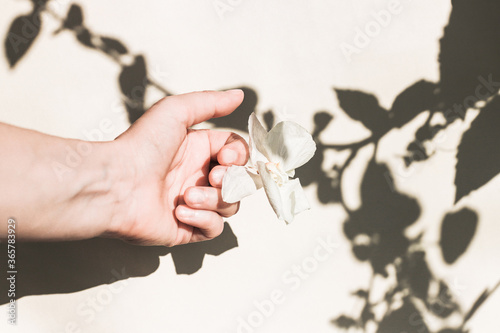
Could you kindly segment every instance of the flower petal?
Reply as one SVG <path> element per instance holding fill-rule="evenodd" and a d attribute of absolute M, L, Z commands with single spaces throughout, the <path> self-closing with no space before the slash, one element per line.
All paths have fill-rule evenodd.
<path fill-rule="evenodd" d="M 263 186 L 260 176 L 253 170 L 244 166 L 235 166 L 233 165 L 227 169 L 222 182 L 222 198 L 227 203 L 234 203 L 239 201 L 243 198 L 252 194 Z"/>
<path fill-rule="evenodd" d="M 282 197 L 289 202 L 289 208 L 292 214 L 296 215 L 306 210 L 310 209 L 309 203 L 301 185 L 299 179 L 293 179 L 281 186 Z"/>
<path fill-rule="evenodd" d="M 310 134 L 303 127 L 293 122 L 285 121 L 279 123 L 267 134 L 265 144 L 269 160 L 273 162 L 280 162 L 281 169 L 287 172 L 293 170 L 301 166 L 310 160 L 316 151 L 316 145 Z"/>
<path fill-rule="evenodd" d="M 309 204 L 298 179 L 294 179 L 287 182 L 280 186 L 274 181 L 271 174 L 263 162 L 258 162 L 258 167 L 266 194 L 271 205 L 280 220 L 283 220 L 287 223 L 291 223 L 295 215 L 305 210 L 310 208 Z"/>
<path fill-rule="evenodd" d="M 249 122 L 248 126 L 249 130 L 249 138 L 250 158 L 251 164 L 256 165 L 258 161 L 267 162 L 269 161 L 269 155 L 265 145 L 267 132 L 262 125 L 256 116 L 254 112 L 249 116 Z"/>
<path fill-rule="evenodd" d="M 285 217 L 283 210 L 283 203 L 281 198 L 281 194 L 278 186 L 267 169 L 264 162 L 259 161 L 257 164 L 259 172 L 260 173 L 263 185 L 270 204 L 276 214 L 280 220 L 286 220 L 289 216 Z"/>

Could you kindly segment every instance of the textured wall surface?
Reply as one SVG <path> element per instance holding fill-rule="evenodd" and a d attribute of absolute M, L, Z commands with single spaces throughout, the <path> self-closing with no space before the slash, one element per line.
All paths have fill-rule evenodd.
<path fill-rule="evenodd" d="M 93 140 L 111 140 L 125 130 L 146 108 L 165 95 L 201 90 L 243 87 L 247 99 L 232 116 L 200 125 L 234 130 L 247 138 L 246 121 L 253 110 L 268 126 L 282 120 L 295 120 L 312 133 L 319 147 L 314 159 L 297 171 L 312 207 L 287 226 L 276 219 L 263 191 L 243 201 L 239 214 L 229 219 L 223 235 L 213 241 L 174 248 L 138 247 L 107 239 L 62 243 L 18 243 L 18 327 L 6 325 L 7 295 L 0 295 L 0 332 L 342 332 L 344 327 L 353 332 L 494 332 L 500 296 L 493 291 L 500 278 L 498 234 L 500 150 L 498 143 L 500 67 L 499 5 L 494 1 L 433 1 L 387 0 L 367 1 L 230 0 L 152 1 L 84 1 L 72 3 L 65 0 L 33 1 L 5 1 L 0 12 L 0 35 L 4 40 L 0 62 L 0 121 L 59 136 Z"/>

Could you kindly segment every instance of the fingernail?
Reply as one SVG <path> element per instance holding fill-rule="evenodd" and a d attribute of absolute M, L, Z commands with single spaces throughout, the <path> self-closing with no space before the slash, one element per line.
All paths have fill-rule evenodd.
<path fill-rule="evenodd" d="M 191 189 L 188 194 L 189 194 L 189 201 L 193 203 L 194 204 L 199 204 L 204 202 L 206 197 L 205 198 L 205 193 L 203 190 L 199 189 Z"/>
<path fill-rule="evenodd" d="M 240 89 L 233 89 L 229 90 L 224 91 L 231 94 L 235 94 L 235 95 L 239 94 L 243 94 L 243 91 Z"/>
<path fill-rule="evenodd" d="M 212 171 L 212 179 L 214 183 L 218 184 L 222 183 L 223 177 L 225 173 L 225 170 L 221 168 L 217 168 Z"/>
<path fill-rule="evenodd" d="M 194 214 L 193 210 L 192 210 L 182 206 L 178 208 L 176 214 L 180 218 L 189 218 L 194 216 Z"/>
<path fill-rule="evenodd" d="M 222 158 L 225 163 L 230 164 L 236 162 L 238 155 L 238 153 L 231 149 L 227 149 L 222 152 Z"/>

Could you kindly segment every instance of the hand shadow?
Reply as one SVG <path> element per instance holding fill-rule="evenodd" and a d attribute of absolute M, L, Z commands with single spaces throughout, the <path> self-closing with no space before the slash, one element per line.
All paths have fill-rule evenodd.
<path fill-rule="evenodd" d="M 131 245 L 120 240 L 97 238 L 81 241 L 20 243 L 16 243 L 16 299 L 26 296 L 34 295 L 68 293 L 80 291 L 103 284 L 107 284 L 132 277 L 146 276 L 156 271 L 159 266 L 159 257 L 171 253 L 177 274 L 192 274 L 198 271 L 202 266 L 205 254 L 217 256 L 228 250 L 238 246 L 237 239 L 227 221 L 222 234 L 213 240 L 170 248 L 159 246 L 151 247 Z M 0 294 L 0 304 L 4 304 L 10 301 L 7 291 Z M 9 291 L 9 282 L 5 277 L 0 284 L 0 290 Z M 2 243 L 3 250 L 6 254 L 7 244 Z"/>

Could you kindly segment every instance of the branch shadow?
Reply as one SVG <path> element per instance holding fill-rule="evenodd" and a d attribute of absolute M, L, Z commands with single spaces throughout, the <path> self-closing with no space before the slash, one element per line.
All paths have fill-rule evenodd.
<path fill-rule="evenodd" d="M 170 248 L 162 247 L 145 247 L 132 245 L 118 240 L 99 238 L 81 241 L 32 243 L 18 243 L 17 262 L 20 268 L 16 283 L 16 298 L 32 295 L 70 293 L 132 277 L 146 276 L 156 271 L 159 265 L 160 257 L 171 254 L 177 274 L 193 274 L 202 268 L 205 255 L 217 256 L 239 245 L 230 225 L 226 221 L 222 234 L 213 240 Z M 60 17 L 45 6 L 47 1 L 33 1 L 33 10 L 28 14 L 15 18 L 8 31 L 5 40 L 5 55 L 11 68 L 15 68 L 27 53 L 37 37 L 43 23 L 41 13 L 45 12 L 52 18 L 60 21 L 60 27 L 53 34 L 66 33 L 73 34 L 76 42 L 103 55 L 121 67 L 117 82 L 121 92 L 124 106 L 131 124 L 137 120 L 146 110 L 145 101 L 146 90 L 153 86 L 167 96 L 172 94 L 149 76 L 146 57 L 142 54 L 131 54 L 128 47 L 118 39 L 96 33 L 86 25 L 82 6 L 72 3 L 65 17 Z M 246 120 L 256 105 L 257 95 L 251 88 L 242 87 L 246 94 L 246 100 L 231 117 L 219 119 L 216 124 L 220 127 L 232 127 L 246 129 Z M 8 302 L 7 292 L 0 295 L 0 304 Z M 8 281 L 2 278 L 1 290 L 8 290 Z"/>
<path fill-rule="evenodd" d="M 414 140 L 410 142 L 403 160 L 407 166 L 417 162 L 424 162 L 435 153 L 428 149 L 428 143 L 451 124 L 464 118 L 470 108 L 479 108 L 479 114 L 463 136 L 458 149 L 455 181 L 456 189 L 455 202 L 479 189 L 500 172 L 500 158 L 497 153 L 500 141 L 498 131 L 500 108 L 498 93 L 500 85 L 500 39 L 499 2 L 454 0 L 451 15 L 440 42 L 440 81 L 436 83 L 421 80 L 401 90 L 390 109 L 386 110 L 380 107 L 377 97 L 367 92 L 335 89 L 340 107 L 351 119 L 362 123 L 373 135 L 362 143 L 333 147 L 339 151 L 349 149 L 354 157 L 359 147 L 371 142 L 377 149 L 380 138 L 393 128 L 401 128 L 424 111 L 428 113 L 427 121 L 415 132 Z M 484 291 L 471 306 L 463 309 L 445 281 L 434 274 L 426 259 L 426 245 L 421 242 L 427 230 L 410 238 L 404 231 L 419 218 L 421 208 L 417 199 L 399 192 L 389 167 L 376 162 L 375 152 L 362 177 L 360 190 L 361 207 L 354 211 L 348 210 L 348 217 L 344 224 L 344 234 L 351 243 L 354 257 L 358 260 L 370 264 L 373 276 L 368 288 L 353 292 L 353 296 L 362 300 L 364 305 L 361 313 L 343 314 L 332 320 L 332 325 L 346 330 L 356 328 L 366 332 L 368 323 L 376 324 L 378 333 L 401 331 L 410 332 L 430 332 L 426 318 L 430 315 L 442 320 L 438 333 L 452 332 L 467 333 L 466 323 L 498 286 Z M 464 255 L 473 241 L 480 220 L 476 211 L 464 206 L 458 210 L 454 207 L 438 223 L 441 229 L 439 244 L 443 264 L 452 265 Z M 395 274 L 395 280 L 384 292 L 383 300 L 375 304 L 371 299 L 374 276 L 389 278 L 389 267 Z M 454 316 L 462 320 L 450 328 L 448 318 Z M 383 303 L 387 311 L 380 315 L 374 309 Z M 444 121 L 432 122 L 434 115 L 443 115 Z M 347 167 L 352 159 L 348 159 L 342 170 Z"/>
<path fill-rule="evenodd" d="M 465 332 L 464 324 L 495 289 L 485 291 L 467 312 L 462 310 L 445 282 L 433 275 L 427 264 L 425 249 L 421 243 L 422 235 L 411 238 L 404 231 L 418 219 L 421 208 L 417 199 L 398 191 L 389 168 L 375 160 L 375 152 L 361 178 L 361 208 L 350 211 L 343 202 L 341 183 L 342 176 L 360 149 L 369 144 L 378 145 L 379 140 L 390 130 L 402 127 L 423 112 L 429 112 L 428 120 L 418 129 L 403 158 L 406 165 L 427 160 L 432 154 L 425 145 L 450 124 L 465 117 L 466 111 L 481 101 L 486 103 L 464 137 L 459 149 L 457 168 L 457 201 L 480 188 L 500 172 L 499 137 L 496 128 L 500 113 L 497 94 L 500 86 L 500 19 L 500 2 L 484 0 L 454 0 L 450 19 L 440 43 L 440 82 L 420 80 L 401 90 L 390 109 L 381 108 L 376 95 L 362 91 L 335 89 L 340 108 L 354 121 L 358 121 L 373 133 L 368 139 L 350 144 L 334 145 L 321 141 L 321 134 L 334 119 L 330 112 L 320 111 L 315 113 L 312 135 L 317 145 L 317 153 L 309 163 L 297 170 L 297 176 L 304 186 L 316 184 L 318 200 L 323 204 L 343 203 L 349 216 L 344 224 L 344 234 L 351 243 L 354 259 L 370 264 L 374 276 L 387 278 L 389 266 L 396 272 L 396 282 L 385 291 L 384 302 L 390 310 L 377 319 L 370 300 L 371 288 L 356 290 L 352 296 L 363 299 L 365 304 L 361 313 L 341 316 L 331 322 L 339 328 L 365 328 L 368 322 L 378 325 L 378 333 L 398 331 L 425 332 L 430 331 L 422 318 L 421 309 L 415 306 L 416 301 L 423 302 L 427 310 L 443 320 L 455 313 L 463 318 L 462 327 L 442 328 L 441 332 Z M 18 276 L 19 296 L 73 292 L 122 279 L 149 275 L 158 268 L 160 257 L 171 254 L 178 274 L 192 274 L 201 268 L 205 254 L 218 255 L 239 245 L 227 222 L 223 234 L 212 241 L 170 248 L 133 246 L 116 240 L 98 239 L 76 242 L 50 243 L 27 243 L 19 245 L 19 265 L 23 269 Z M 117 79 L 130 122 L 137 120 L 147 110 L 144 104 L 147 88 L 154 87 L 169 95 L 169 91 L 149 78 L 146 55 L 129 53 L 127 47 L 119 40 L 97 34 L 85 26 L 82 8 L 78 5 L 72 5 L 59 30 L 73 33 L 77 42 L 102 54 L 121 66 L 121 73 Z M 456 212 L 450 211 L 441 222 L 441 239 L 439 244 L 445 262 L 452 265 L 466 252 L 474 237 L 479 221 L 477 213 L 468 207 Z M 36 26 L 31 36 L 20 36 L 24 41 L 14 36 L 22 33 L 25 22 L 35 24 L 45 7 L 36 4 L 32 12 L 14 19 L 5 41 L 7 59 L 11 67 L 17 66 L 37 37 L 40 26 Z M 248 116 L 257 108 L 258 96 L 253 88 L 244 87 L 245 101 L 231 116 L 209 120 L 214 126 L 246 132 Z M 325 171 L 325 153 L 332 149 L 339 152 L 349 150 L 349 156 L 343 165 Z M 271 110 L 263 115 L 267 128 L 271 128 L 276 117 Z M 432 117 L 439 112 L 445 117 L 445 124 L 433 124 Z M 418 315 L 413 326 L 407 319 L 414 314 Z M 0 298 L 0 303 L 8 302 L 4 293 Z M 395 308 L 396 300 L 401 304 Z"/>

